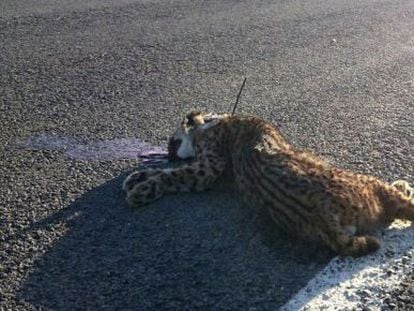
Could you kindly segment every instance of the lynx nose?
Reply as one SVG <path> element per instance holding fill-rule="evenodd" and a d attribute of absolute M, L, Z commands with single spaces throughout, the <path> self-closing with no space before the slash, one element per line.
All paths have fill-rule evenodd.
<path fill-rule="evenodd" d="M 182 140 L 180 139 L 171 138 L 168 144 L 168 160 L 171 162 L 175 162 L 180 160 L 179 156 L 178 158 L 177 152 L 182 142 Z"/>

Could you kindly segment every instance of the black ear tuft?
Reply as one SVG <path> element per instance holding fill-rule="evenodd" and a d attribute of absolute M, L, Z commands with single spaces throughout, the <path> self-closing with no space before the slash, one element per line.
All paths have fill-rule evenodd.
<path fill-rule="evenodd" d="M 196 122 L 196 118 L 201 115 L 201 112 L 199 111 L 190 111 L 192 112 L 188 113 L 186 117 L 188 121 L 187 123 L 189 126 L 193 126 L 197 124 Z"/>

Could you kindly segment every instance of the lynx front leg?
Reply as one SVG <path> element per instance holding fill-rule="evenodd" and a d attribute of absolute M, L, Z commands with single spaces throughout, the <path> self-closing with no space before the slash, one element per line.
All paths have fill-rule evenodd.
<path fill-rule="evenodd" d="M 164 172 L 161 170 L 144 170 L 142 171 L 138 171 L 131 174 L 124 180 L 123 185 L 123 189 L 127 194 L 127 201 L 130 206 L 134 206 L 136 207 L 145 205 L 154 201 L 162 196 L 163 194 L 160 183 L 160 177 Z"/>
<path fill-rule="evenodd" d="M 165 170 L 161 177 L 164 191 L 170 193 L 179 192 L 202 191 L 210 187 L 218 178 L 223 172 L 225 168 L 225 161 L 214 162 L 214 167 L 212 163 L 200 162 L 196 162 L 190 165 L 187 165 L 177 169 Z"/>
<path fill-rule="evenodd" d="M 127 193 L 127 201 L 130 206 L 142 206 L 150 203 L 160 198 L 166 193 L 197 191 L 201 191 L 211 186 L 223 172 L 225 168 L 225 162 L 217 159 L 216 161 L 197 162 L 174 169 L 150 170 L 132 173 L 123 183 L 123 188 Z"/>

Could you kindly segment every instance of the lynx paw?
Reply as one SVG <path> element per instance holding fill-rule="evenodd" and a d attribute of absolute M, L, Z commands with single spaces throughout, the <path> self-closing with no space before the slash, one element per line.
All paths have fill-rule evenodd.
<path fill-rule="evenodd" d="M 376 251 L 380 248 L 380 244 L 378 240 L 374 237 L 370 236 L 359 236 L 357 237 L 352 237 L 349 242 L 342 251 L 342 255 L 346 256 L 359 257 L 367 255 L 372 253 Z"/>
<path fill-rule="evenodd" d="M 131 190 L 127 192 L 127 200 L 128 204 L 132 207 L 139 207 L 150 203 L 160 198 L 163 194 L 157 181 L 153 179 L 149 179 L 149 180 L 135 185 Z"/>
<path fill-rule="evenodd" d="M 161 180 L 157 177 L 163 172 L 160 170 L 147 170 L 143 171 L 138 171 L 133 173 L 126 178 L 123 184 L 123 189 L 127 194 L 127 201 L 130 206 L 137 207 L 145 205 L 154 201 L 160 198 L 163 194 L 161 190 L 160 182 Z"/>
<path fill-rule="evenodd" d="M 414 189 L 407 181 L 403 180 L 398 180 L 390 184 L 402 192 L 406 196 L 411 199 L 412 198 L 414 197 Z"/>
<path fill-rule="evenodd" d="M 132 190 L 137 184 L 145 182 L 151 177 L 161 174 L 161 170 L 151 169 L 150 170 L 146 170 L 138 171 L 132 173 L 125 179 L 123 183 L 122 188 L 125 192 L 128 192 Z"/>

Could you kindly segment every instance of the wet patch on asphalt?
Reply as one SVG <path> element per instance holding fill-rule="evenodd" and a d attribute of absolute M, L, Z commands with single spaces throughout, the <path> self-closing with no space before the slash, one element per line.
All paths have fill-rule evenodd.
<path fill-rule="evenodd" d="M 37 150 L 55 150 L 62 151 L 67 158 L 76 160 L 103 161 L 125 159 L 138 159 L 144 164 L 161 164 L 167 162 L 167 153 L 166 149 L 161 147 L 151 146 L 139 139 L 135 138 L 123 138 L 111 140 L 105 140 L 90 142 L 84 142 L 74 137 L 60 136 L 44 133 L 33 136 L 18 144 L 20 147 Z"/>

